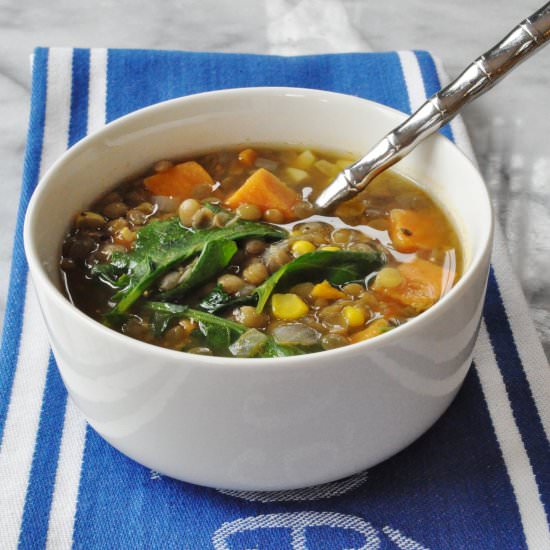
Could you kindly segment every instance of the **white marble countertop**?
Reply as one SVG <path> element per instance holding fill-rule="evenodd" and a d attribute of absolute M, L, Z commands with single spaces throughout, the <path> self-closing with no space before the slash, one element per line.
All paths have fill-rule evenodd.
<path fill-rule="evenodd" d="M 0 4 L 0 154 L 0 320 L 5 306 L 13 232 L 19 192 L 28 113 L 30 85 L 29 56 L 35 46 L 119 47 L 200 50 L 287 54 L 404 49 L 427 49 L 442 59 L 448 72 L 453 76 L 518 22 L 536 9 L 542 1 L 503 2 L 499 0 L 475 0 L 427 2 L 423 0 L 242 0 L 227 2 L 216 0 L 166 0 L 162 3 L 128 0 L 87 2 L 83 0 L 59 0 L 55 2 L 3 0 Z M 464 116 L 481 166 L 492 193 L 497 214 L 505 231 L 513 261 L 530 305 L 530 309 L 546 351 L 550 355 L 550 160 L 550 121 L 546 115 L 550 85 L 550 52 L 550 48 L 517 70 L 507 81 L 466 109 Z"/>

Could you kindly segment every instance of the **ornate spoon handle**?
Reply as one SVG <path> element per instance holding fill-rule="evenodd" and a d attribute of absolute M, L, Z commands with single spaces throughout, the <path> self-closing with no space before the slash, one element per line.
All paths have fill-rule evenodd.
<path fill-rule="evenodd" d="M 405 156 L 427 137 L 438 130 L 455 116 L 464 105 L 488 91 L 517 65 L 542 48 L 550 38 L 550 1 L 513 29 L 504 39 L 473 62 L 457 78 L 426 101 L 418 110 L 375 145 L 364 157 L 341 172 L 335 179 L 316 199 L 316 206 L 320 209 L 325 209 L 347 199 L 365 188 L 372 179 Z"/>

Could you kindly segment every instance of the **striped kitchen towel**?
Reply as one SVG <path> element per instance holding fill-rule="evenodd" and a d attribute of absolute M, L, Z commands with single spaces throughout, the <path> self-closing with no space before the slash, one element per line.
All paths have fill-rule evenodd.
<path fill-rule="evenodd" d="M 440 87 L 441 68 L 427 52 L 412 52 L 281 57 L 203 53 L 85 49 L 38 49 L 34 56 L 31 114 L 9 296 L 0 357 L 0 548 L 101 549 L 296 549 L 538 549 L 550 548 L 548 518 L 550 511 L 550 370 L 530 320 L 527 307 L 510 266 L 498 227 L 483 322 L 472 368 L 454 403 L 430 431 L 401 453 L 378 466 L 344 480 L 302 490 L 264 493 L 213 490 L 179 482 L 144 468 L 113 449 L 90 428 L 67 396 L 53 359 L 23 253 L 21 229 L 26 206 L 40 176 L 65 149 L 108 122 L 141 107 L 178 96 L 221 88 L 274 85 L 320 88 L 366 97 L 409 113 Z M 442 131 L 471 155 L 469 144 L 460 119 Z"/>

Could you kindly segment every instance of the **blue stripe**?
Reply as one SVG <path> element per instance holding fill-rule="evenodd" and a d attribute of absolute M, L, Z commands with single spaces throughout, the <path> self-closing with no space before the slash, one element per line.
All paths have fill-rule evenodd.
<path fill-rule="evenodd" d="M 488 290 L 484 310 L 484 317 L 497 362 L 503 376 L 506 389 L 512 408 L 514 418 L 519 430 L 528 456 L 533 469 L 547 517 L 550 518 L 549 498 L 550 494 L 550 446 L 535 405 L 528 381 L 520 359 L 511 328 L 493 270 L 491 269 L 488 282 Z"/>
<path fill-rule="evenodd" d="M 26 497 L 22 524 L 19 541 L 19 548 L 32 550 L 45 546 L 48 527 L 48 521 L 52 498 L 58 461 L 59 449 L 66 406 L 67 394 L 52 354 L 50 356 L 36 445 Z"/>
<path fill-rule="evenodd" d="M 415 51 L 415 53 L 421 72 L 425 90 L 426 97 L 430 97 L 441 89 L 441 84 L 433 58 L 427 51 Z M 452 130 L 449 124 L 447 124 L 439 131 L 449 139 L 454 141 Z"/>
<path fill-rule="evenodd" d="M 49 364 L 40 420 L 27 493 L 20 537 L 20 547 L 32 549 L 45 543 L 47 535 L 49 513 L 52 500 L 67 398 L 67 394 L 52 355 Z M 89 66 L 90 52 L 86 49 L 73 49 L 70 116 L 67 146 L 72 146 L 86 135 L 88 110 Z"/>
<path fill-rule="evenodd" d="M 68 142 L 69 147 L 73 145 L 87 134 L 87 124 L 89 91 L 90 49 L 73 49 L 72 74 L 71 107 Z"/>
<path fill-rule="evenodd" d="M 38 48 L 34 54 L 31 106 L 29 126 L 25 156 L 22 187 L 16 223 L 9 290 L 3 326 L 2 343 L 0 347 L 0 443 L 2 439 L 19 352 L 25 300 L 28 267 L 24 253 L 23 240 L 23 226 L 25 213 L 32 193 L 39 179 L 45 119 L 47 84 L 48 49 Z"/>

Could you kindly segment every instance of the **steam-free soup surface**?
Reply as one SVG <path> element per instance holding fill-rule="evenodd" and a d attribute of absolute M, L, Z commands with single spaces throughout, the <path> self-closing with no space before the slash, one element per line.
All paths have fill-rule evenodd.
<path fill-rule="evenodd" d="M 145 176 L 122 183 L 77 215 L 63 244 L 61 267 L 67 292 L 74 304 L 93 318 L 129 336 L 153 344 L 190 353 L 236 357 L 275 357 L 323 351 L 362 341 L 390 331 L 432 307 L 459 279 L 461 266 L 461 252 L 457 235 L 442 209 L 417 184 L 391 171 L 378 177 L 364 193 L 337 207 L 326 216 L 313 215 L 312 201 L 353 158 L 316 151 L 258 147 L 216 152 L 181 161 L 160 160 Z"/>

